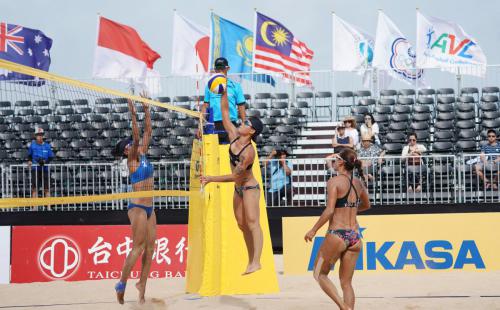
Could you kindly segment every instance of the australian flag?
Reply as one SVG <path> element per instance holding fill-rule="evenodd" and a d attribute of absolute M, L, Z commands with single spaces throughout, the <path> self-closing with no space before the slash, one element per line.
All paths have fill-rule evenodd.
<path fill-rule="evenodd" d="M 42 31 L 11 24 L 0 22 L 0 59 L 3 59 L 40 70 L 48 71 L 51 63 L 50 52 L 52 44 L 52 39 L 46 36 Z M 0 68 L 0 80 L 39 80 L 31 76 L 25 75 L 20 73 L 4 70 Z"/>

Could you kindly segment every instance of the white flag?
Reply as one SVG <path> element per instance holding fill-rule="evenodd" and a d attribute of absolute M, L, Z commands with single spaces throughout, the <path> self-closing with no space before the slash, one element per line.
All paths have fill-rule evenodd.
<path fill-rule="evenodd" d="M 461 26 L 455 23 L 432 17 L 426 17 L 417 10 L 417 66 L 420 68 L 438 68 L 455 73 L 459 73 L 480 76 L 484 76 L 487 62 L 486 57 L 475 39 L 468 35 Z"/>
<path fill-rule="evenodd" d="M 198 25 L 187 19 L 176 12 L 174 13 L 173 32 L 172 59 L 172 75 L 201 75 L 208 72 L 209 41 L 209 32 L 208 28 Z"/>
<path fill-rule="evenodd" d="M 364 70 L 371 65 L 373 57 L 373 46 L 374 42 L 373 38 L 361 30 L 348 23 L 334 14 L 333 17 L 333 71 L 355 71 Z"/>
<path fill-rule="evenodd" d="M 374 40 L 372 36 L 357 27 L 350 24 L 344 20 L 333 14 L 332 18 L 333 20 L 333 69 L 335 71 L 354 71 L 363 76 L 363 83 L 364 87 L 369 88 L 373 79 L 372 62 L 373 58 Z M 383 71 L 377 71 L 378 80 L 377 83 L 382 83 L 385 89 L 390 82 L 391 78 Z"/>
<path fill-rule="evenodd" d="M 386 70 L 388 74 L 397 79 L 405 82 L 414 86 L 417 79 L 419 84 L 423 84 L 423 70 L 415 70 L 416 56 L 413 47 L 393 22 L 381 11 L 379 11 L 375 42 L 373 66 L 381 70 Z"/>

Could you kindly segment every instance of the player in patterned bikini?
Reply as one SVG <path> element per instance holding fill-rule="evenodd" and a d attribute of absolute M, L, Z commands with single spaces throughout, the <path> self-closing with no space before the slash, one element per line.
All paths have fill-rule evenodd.
<path fill-rule="evenodd" d="M 327 186 L 328 195 L 326 208 L 314 226 L 305 236 L 305 241 L 312 241 L 317 232 L 325 223 L 329 221 L 329 228 L 316 258 L 314 269 L 314 278 L 326 294 L 342 309 L 354 309 L 355 296 L 352 284 L 352 280 L 357 259 L 359 255 L 362 245 L 359 233 L 359 228 L 356 218 L 357 213 L 369 209 L 370 205 L 368 193 L 362 181 L 363 177 L 361 162 L 354 151 L 350 149 L 344 149 L 333 157 L 334 167 L 339 174 L 329 180 Z M 331 267 L 340 258 L 339 274 L 340 282 L 343 293 L 342 299 L 333 283 L 328 277 Z M 353 177 L 354 168 L 356 169 L 360 179 Z"/>
<path fill-rule="evenodd" d="M 135 284 L 139 292 L 139 304 L 145 303 L 145 290 L 154 250 L 156 235 L 156 216 L 153 207 L 153 197 L 132 198 L 128 206 L 128 215 L 132 228 L 132 233 L 133 247 L 125 261 L 120 280 L 115 287 L 118 303 L 124 304 L 124 298 L 126 283 L 131 271 L 137 260 L 142 255 L 142 264 L 140 280 Z M 130 181 L 133 191 L 148 191 L 154 189 L 153 177 L 154 171 L 153 167 L 146 157 L 152 135 L 151 118 L 149 106 L 143 103 L 144 113 L 144 133 L 141 141 L 134 104 L 129 99 L 128 104 L 132 122 L 132 139 L 126 139 L 119 142 L 115 148 L 114 155 L 127 157 L 127 162 L 130 175 Z"/>

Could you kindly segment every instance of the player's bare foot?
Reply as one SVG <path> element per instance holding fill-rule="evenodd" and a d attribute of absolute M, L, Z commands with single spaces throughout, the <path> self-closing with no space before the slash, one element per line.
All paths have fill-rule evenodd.
<path fill-rule="evenodd" d="M 261 269 L 261 267 L 260 263 L 252 263 L 248 265 L 246 271 L 241 275 L 247 275 L 255 272 Z"/>
<path fill-rule="evenodd" d="M 136 283 L 136 287 L 139 292 L 139 304 L 144 304 L 145 302 L 145 292 L 146 286 L 145 282 L 144 284 L 139 281 L 139 282 Z"/>
<path fill-rule="evenodd" d="M 123 305 L 124 303 L 124 293 L 125 295 L 126 282 L 122 282 L 120 281 L 115 285 L 115 289 L 118 303 Z"/>

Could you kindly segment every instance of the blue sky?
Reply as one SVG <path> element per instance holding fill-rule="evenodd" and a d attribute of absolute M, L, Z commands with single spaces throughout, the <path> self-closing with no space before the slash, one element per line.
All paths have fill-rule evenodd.
<path fill-rule="evenodd" d="M 378 8 L 382 9 L 398 26 L 405 35 L 414 43 L 416 28 L 415 10 L 418 6 L 423 13 L 457 22 L 471 35 L 476 38 L 488 58 L 490 64 L 500 63 L 500 28 L 498 24 L 498 15 L 500 11 L 500 1 L 426 0 L 417 1 L 411 0 L 348 1 L 316 0 L 307 1 L 265 0 L 252 1 L 224 0 L 215 1 L 177 0 L 173 1 L 145 0 L 138 1 L 122 0 L 87 0 L 83 1 L 53 0 L 29 0 L 9 1 L 3 0 L 0 16 L 0 20 L 42 30 L 53 39 L 51 71 L 66 76 L 81 78 L 91 77 L 96 35 L 97 13 L 114 20 L 134 27 L 151 47 L 163 56 L 154 66 L 164 75 L 169 74 L 170 66 L 173 9 L 198 23 L 208 27 L 210 9 L 224 17 L 251 29 L 253 25 L 254 8 L 283 23 L 301 40 L 307 43 L 315 52 L 312 68 L 316 70 L 331 68 L 331 12 L 335 11 L 338 16 L 374 35 Z"/>

